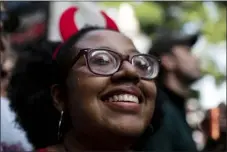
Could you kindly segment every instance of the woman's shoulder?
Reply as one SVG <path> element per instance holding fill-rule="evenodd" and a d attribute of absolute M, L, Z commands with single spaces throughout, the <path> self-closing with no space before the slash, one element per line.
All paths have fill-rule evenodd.
<path fill-rule="evenodd" d="M 47 148 L 38 149 L 37 152 L 59 152 L 59 150 L 55 147 L 45 147 Z"/>
<path fill-rule="evenodd" d="M 43 149 L 39 149 L 35 152 L 48 152 L 48 148 L 41 148 Z"/>
<path fill-rule="evenodd" d="M 51 146 L 48 146 L 50 147 L 42 148 L 35 151 L 37 152 L 64 152 L 65 151 L 62 147 L 61 145 L 55 145 Z"/>

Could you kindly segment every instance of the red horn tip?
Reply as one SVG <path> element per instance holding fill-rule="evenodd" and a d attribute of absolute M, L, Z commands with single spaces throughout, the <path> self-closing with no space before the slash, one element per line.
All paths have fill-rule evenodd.
<path fill-rule="evenodd" d="M 78 31 L 78 30 L 75 24 L 74 20 L 74 16 L 75 12 L 79 9 L 75 7 L 71 7 L 69 8 L 63 12 L 62 16 L 61 14 L 59 25 L 60 33 L 62 37 L 63 41 L 65 41 L 71 36 Z"/>
<path fill-rule="evenodd" d="M 119 31 L 119 30 L 115 22 L 103 11 L 101 11 L 101 13 L 104 17 L 106 20 L 106 26 L 108 29 L 112 29 L 118 31 Z"/>

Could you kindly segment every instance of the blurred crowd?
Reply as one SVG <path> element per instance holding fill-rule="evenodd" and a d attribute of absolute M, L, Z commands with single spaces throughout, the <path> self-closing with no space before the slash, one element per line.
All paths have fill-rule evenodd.
<path fill-rule="evenodd" d="M 161 59 L 161 72 L 157 82 L 162 91 L 158 96 L 162 96 L 164 116 L 163 122 L 159 130 L 151 137 L 143 143 L 144 151 L 213 151 L 211 152 L 227 151 L 226 128 L 226 104 L 222 104 L 212 109 L 206 110 L 205 115 L 201 123 L 191 126 L 186 119 L 189 113 L 193 111 L 193 107 L 186 107 L 188 99 L 195 97 L 196 92 L 189 87 L 197 81 L 202 78 L 199 59 L 191 53 L 191 48 L 197 41 L 201 33 L 200 31 L 192 35 L 183 35 L 178 31 L 160 31 L 152 41 L 152 45 L 147 54 L 154 54 Z M 7 96 L 7 87 L 10 80 L 12 71 L 17 59 L 18 54 L 23 53 L 23 49 L 28 45 L 35 44 L 39 44 L 40 41 L 47 40 L 50 30 L 48 25 L 50 21 L 49 14 L 51 6 L 49 2 L 11 2 L 3 3 L 1 0 L 1 18 L 0 27 L 1 35 L 0 44 L 1 62 L 0 66 L 1 78 L 1 152 L 32 151 L 34 147 L 28 140 L 24 131 L 15 121 L 16 117 L 10 107 L 10 101 Z M 198 144 L 203 144 L 203 148 L 198 148 Z"/>

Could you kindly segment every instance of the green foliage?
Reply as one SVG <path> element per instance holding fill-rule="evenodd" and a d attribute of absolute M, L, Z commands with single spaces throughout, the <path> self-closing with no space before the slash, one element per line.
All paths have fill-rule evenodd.
<path fill-rule="evenodd" d="M 214 78 L 215 76 L 216 84 L 217 85 L 223 84 L 222 83 L 225 79 L 226 81 L 226 75 L 225 75 L 219 71 L 214 61 L 210 59 L 207 59 L 207 66 L 202 69 L 202 73 L 205 75 L 212 75 Z"/>
<path fill-rule="evenodd" d="M 136 15 L 139 18 L 137 19 L 144 21 L 142 22 L 147 22 L 148 24 L 151 23 L 159 24 L 163 23 L 164 19 L 163 16 L 164 12 L 161 6 L 154 2 L 144 2 L 144 3 L 137 5 L 136 6 L 134 2 L 134 4 Z"/>
<path fill-rule="evenodd" d="M 217 22 L 213 22 L 209 17 L 208 14 L 202 5 L 202 3 L 200 2 L 193 2 L 192 4 L 191 2 L 191 7 L 187 7 L 183 8 L 184 10 L 182 17 L 182 23 L 184 23 L 192 21 L 202 21 L 203 25 L 202 28 L 202 32 L 210 42 L 214 43 L 222 41 L 226 39 L 226 9 L 225 7 L 221 5 L 217 5 L 218 9 L 217 10 L 220 17 L 218 21 Z"/>
<path fill-rule="evenodd" d="M 203 24 L 202 28 L 202 32 L 207 38 L 210 42 L 214 43 L 219 42 L 226 39 L 226 7 L 222 4 L 217 4 L 218 10 L 217 8 L 220 19 L 216 22 L 214 22 L 209 19 L 208 14 L 204 8 L 202 2 L 195 1 L 187 2 L 189 1 L 182 2 L 174 1 L 176 2 L 158 1 L 143 2 L 139 3 L 133 2 L 126 2 L 133 6 L 137 17 L 140 23 L 142 31 L 143 31 L 148 35 L 152 37 L 157 27 L 163 26 L 168 28 L 177 29 L 181 28 L 183 25 L 185 23 L 193 21 L 201 21 Z M 178 14 L 179 18 L 173 17 L 169 14 L 168 8 L 173 6 L 181 10 L 182 13 Z M 108 7 L 114 7 L 118 8 L 122 2 L 101 2 L 102 5 Z"/>
<path fill-rule="evenodd" d="M 119 8 L 119 7 L 122 2 L 115 2 L 111 1 L 113 2 L 109 1 L 104 1 L 106 2 L 99 2 L 101 6 L 102 5 L 106 7 Z"/>

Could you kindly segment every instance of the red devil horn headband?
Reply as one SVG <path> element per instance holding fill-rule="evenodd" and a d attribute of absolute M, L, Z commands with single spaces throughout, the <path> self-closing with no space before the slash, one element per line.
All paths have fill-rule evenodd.
<path fill-rule="evenodd" d="M 71 7 L 64 11 L 60 19 L 59 27 L 60 29 L 60 33 L 62 37 L 63 41 L 65 41 L 80 30 L 77 25 L 78 25 L 74 19 L 75 14 L 79 11 L 79 8 L 75 7 Z M 109 29 L 117 30 L 118 32 L 118 28 L 114 21 L 103 11 L 100 11 L 100 13 L 103 17 L 106 23 L 106 28 Z M 92 23 L 90 23 L 88 18 L 85 18 L 90 25 L 92 25 Z"/>

